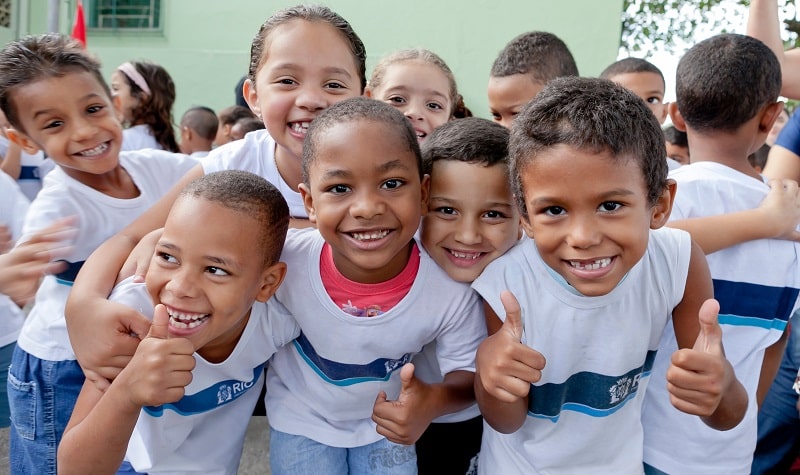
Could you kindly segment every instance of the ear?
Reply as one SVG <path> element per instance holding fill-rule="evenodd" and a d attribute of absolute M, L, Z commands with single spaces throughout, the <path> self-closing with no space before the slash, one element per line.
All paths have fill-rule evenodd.
<path fill-rule="evenodd" d="M 367 85 L 364 90 L 364 96 L 368 98 L 373 98 L 373 93 L 372 88 L 368 85 Z"/>
<path fill-rule="evenodd" d="M 255 299 L 260 302 L 264 302 L 272 297 L 284 279 L 288 268 L 284 262 L 278 262 L 265 269 L 262 275 L 261 287 L 260 287 Z"/>
<path fill-rule="evenodd" d="M 8 139 L 21 147 L 23 151 L 31 155 L 36 153 L 40 150 L 39 146 L 34 143 L 28 136 L 14 128 L 7 128 L 6 131 L 6 135 Z"/>
<path fill-rule="evenodd" d="M 666 186 L 661 195 L 657 200 L 652 209 L 650 224 L 650 229 L 657 229 L 663 227 L 669 219 L 677 187 L 676 180 L 668 179 Z"/>
<path fill-rule="evenodd" d="M 428 212 L 428 202 L 430 191 L 430 175 L 426 174 L 422 177 L 421 188 L 421 216 L 426 216 Z"/>
<path fill-rule="evenodd" d="M 765 133 L 769 133 L 777 119 L 783 110 L 784 105 L 783 102 L 776 102 L 766 106 L 761 113 L 761 118 L 759 122 L 759 131 Z"/>
<path fill-rule="evenodd" d="M 301 197 L 303 201 L 306 212 L 308 216 L 309 220 L 312 224 L 316 224 L 316 215 L 314 206 L 313 201 L 313 197 L 309 187 L 304 183 L 300 183 L 298 187 Z"/>
<path fill-rule="evenodd" d="M 258 95 L 254 84 L 250 79 L 245 79 L 243 86 L 243 96 L 245 100 L 249 106 L 251 110 L 256 116 L 260 118 L 262 117 L 259 103 L 258 99 Z"/>
<path fill-rule="evenodd" d="M 185 140 L 189 141 L 192 140 L 193 134 L 193 130 L 190 128 L 185 126 L 180 128 L 181 134 L 181 141 Z"/>
<path fill-rule="evenodd" d="M 532 239 L 534 236 L 532 224 L 530 220 L 529 216 L 525 216 L 521 214 L 520 219 L 521 231 L 524 231 L 527 236 Z"/>
<path fill-rule="evenodd" d="M 685 132 L 686 128 L 685 122 L 682 117 L 679 110 L 676 102 L 668 103 L 669 114 L 674 127 L 680 131 Z"/>

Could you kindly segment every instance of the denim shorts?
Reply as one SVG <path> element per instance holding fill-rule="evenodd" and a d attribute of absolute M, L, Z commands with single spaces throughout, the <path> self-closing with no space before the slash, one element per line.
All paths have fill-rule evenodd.
<path fill-rule="evenodd" d="M 361 447 L 347 448 L 331 447 L 302 436 L 289 434 L 270 429 L 270 467 L 272 475 L 309 475 L 332 474 L 367 475 L 377 474 L 388 475 L 417 475 L 417 462 L 414 446 L 399 445 L 384 439 Z"/>
<path fill-rule="evenodd" d="M 11 343 L 0 348 L 0 428 L 10 427 L 10 413 L 7 390 L 6 391 L 8 370 L 11 363 L 13 353 L 16 343 Z"/>
<path fill-rule="evenodd" d="M 9 369 L 7 387 L 11 417 L 9 461 L 12 474 L 29 474 L 33 475 L 56 474 L 56 455 L 57 447 L 71 414 L 85 378 L 77 361 L 51 361 L 38 359 L 16 346 L 13 353 L 11 365 Z"/>

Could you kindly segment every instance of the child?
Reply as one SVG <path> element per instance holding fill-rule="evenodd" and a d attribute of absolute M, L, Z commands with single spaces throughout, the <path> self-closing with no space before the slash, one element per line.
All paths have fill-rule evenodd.
<path fill-rule="evenodd" d="M 219 123 L 214 143 L 216 147 L 226 144 L 234 139 L 231 133 L 233 126 L 241 119 L 258 119 L 249 108 L 238 105 L 234 105 L 225 108 L 220 111 L 218 117 Z"/>
<path fill-rule="evenodd" d="M 246 428 L 258 395 L 265 362 L 274 351 L 299 335 L 294 320 L 276 304 L 265 304 L 282 281 L 287 268 L 279 259 L 289 221 L 288 208 L 277 189 L 264 179 L 243 171 L 222 171 L 203 176 L 185 188 L 173 206 L 157 246 L 144 283 L 133 283 L 129 277 L 116 287 L 110 299 L 144 310 L 149 316 L 156 305 L 154 320 L 148 334 L 140 343 L 131 361 L 104 393 L 87 380 L 82 389 L 59 449 L 59 474 L 114 473 L 124 458 L 138 472 L 237 473 Z"/>
<path fill-rule="evenodd" d="M 204 106 L 195 106 L 190 108 L 183 114 L 180 124 L 180 152 L 198 158 L 202 158 L 208 154 L 212 148 L 213 142 L 216 136 L 218 125 L 218 118 L 212 109 Z"/>
<path fill-rule="evenodd" d="M 675 128 L 673 124 L 663 128 L 665 139 L 665 143 L 667 154 L 669 168 L 671 170 L 690 163 L 690 155 L 686 133 Z"/>
<path fill-rule="evenodd" d="M 99 64 L 85 53 L 78 42 L 60 35 L 44 35 L 25 38 L 8 44 L 0 53 L 0 105 L 12 128 L 7 131 L 9 138 L 31 153 L 42 149 L 58 166 L 48 176 L 47 181 L 28 211 L 21 240 L 64 217 L 77 216 L 78 222 L 73 251 L 65 258 L 68 267 L 61 273 L 44 277 L 18 339 L 9 373 L 8 386 L 12 423 L 10 435 L 10 462 L 16 473 L 55 473 L 55 450 L 84 379 L 83 373 L 75 358 L 66 331 L 64 308 L 73 281 L 84 260 L 102 243 L 152 204 L 197 162 L 185 156 L 151 150 L 140 153 L 120 154 L 122 128 L 114 112 L 110 92 L 102 77 Z"/>
<path fill-rule="evenodd" d="M 558 77 L 578 75 L 578 70 L 573 57 L 565 43 L 555 35 L 545 32 L 534 31 L 519 35 L 508 43 L 499 54 L 492 65 L 488 87 L 488 101 L 493 120 L 508 128 L 523 106 L 537 95 L 540 90 L 551 80 Z"/>
<path fill-rule="evenodd" d="M 112 73 L 111 82 L 115 106 L 122 117 L 122 121 L 128 128 L 124 131 L 123 150 L 136 150 L 146 148 L 152 148 L 178 152 L 179 148 L 174 135 L 172 115 L 172 109 L 175 98 L 175 86 L 168 72 L 161 65 L 142 61 L 124 62 Z"/>
<path fill-rule="evenodd" d="M 509 142 L 512 186 L 528 238 L 490 264 L 472 285 L 485 300 L 490 337 L 481 344 L 476 355 L 476 397 L 486 422 L 479 461 L 479 473 L 535 473 L 592 471 L 598 473 L 642 473 L 641 405 L 656 347 L 671 315 L 681 349 L 674 356 L 675 374 L 670 375 L 676 405 L 722 430 L 737 425 L 747 399 L 723 353 L 711 300 L 701 311 L 700 304 L 711 296 L 712 290 L 703 255 L 686 233 L 662 227 L 669 216 L 675 185 L 667 179 L 663 135 L 654 116 L 640 99 L 622 87 L 602 79 L 562 78 L 554 80 L 516 117 Z"/>
<path fill-rule="evenodd" d="M 630 57 L 616 61 L 606 68 L 598 77 L 610 80 L 630 90 L 644 101 L 656 117 L 660 125 L 665 122 L 667 114 L 667 105 L 664 101 L 665 89 L 665 79 L 660 69 L 648 61 L 643 59 Z"/>
<path fill-rule="evenodd" d="M 421 144 L 434 129 L 450 120 L 453 116 L 460 98 L 457 89 L 454 75 L 443 59 L 431 51 L 423 49 L 408 49 L 395 52 L 382 59 L 374 69 L 365 91 L 365 95 L 388 103 L 399 109 L 410 120 Z"/>
<path fill-rule="evenodd" d="M 765 143 L 767 146 L 772 147 L 775 143 L 783 128 L 785 127 L 789 120 L 789 113 L 784 105 L 779 115 L 776 119 L 774 124 L 766 138 Z"/>
<path fill-rule="evenodd" d="M 466 118 L 448 122 L 435 130 L 422 146 L 424 170 L 430 177 L 431 187 L 428 200 L 428 212 L 421 222 L 420 234 L 423 245 L 434 261 L 453 279 L 460 282 L 471 283 L 489 263 L 515 245 L 520 236 L 519 218 L 508 183 L 508 129 L 489 120 L 477 118 Z M 471 469 L 473 474 L 477 467 L 476 458 L 480 445 L 483 422 L 477 406 L 473 405 L 466 410 L 444 416 L 434 421 L 416 443 L 418 466 L 420 474 L 464 475 Z M 436 345 L 428 345 L 413 360 L 417 377 L 429 383 L 441 381 L 441 373 L 436 362 Z"/>
<path fill-rule="evenodd" d="M 42 151 L 31 154 L 24 151 L 16 144 L 8 140 L 5 130 L 9 125 L 5 115 L 0 112 L 0 170 L 17 181 L 20 188 L 29 201 L 33 200 L 41 188 L 43 178 L 53 167 L 52 161 L 46 160 Z"/>
<path fill-rule="evenodd" d="M 265 126 L 263 122 L 257 118 L 249 117 L 238 119 L 232 127 L 230 131 L 230 136 L 232 140 L 239 140 L 244 138 L 247 133 L 265 129 Z"/>
<path fill-rule="evenodd" d="M 300 188 L 314 228 L 290 232 L 282 257 L 288 267 L 286 282 L 275 295 L 297 320 L 302 332 L 296 342 L 277 351 L 268 368 L 266 404 L 271 429 L 270 460 L 272 473 L 417 473 L 413 444 L 433 418 L 465 408 L 474 401 L 472 391 L 474 352 L 484 333 L 477 296 L 467 285 L 450 280 L 413 238 L 426 207 L 428 180 L 423 174 L 417 137 L 408 120 L 398 111 L 385 103 L 365 98 L 355 98 L 333 105 L 313 120 L 303 150 L 304 182 Z M 443 380 L 429 385 L 416 378 L 411 358 L 433 341 Z"/>
<path fill-rule="evenodd" d="M 647 394 L 643 414 L 645 434 L 644 459 L 647 465 L 666 473 L 749 473 L 756 439 L 756 420 L 757 406 L 775 376 L 785 344 L 784 333 L 788 319 L 798 306 L 800 245 L 787 241 L 757 240 L 708 255 L 715 296 L 722 308 L 720 318 L 727 355 L 748 394 L 749 402 L 743 423 L 726 432 L 710 431 L 696 421 L 675 411 L 670 405 L 665 383 L 657 377 Z M 751 37 L 728 34 L 713 37 L 697 44 L 686 53 L 678 64 L 676 90 L 677 104 L 669 106 L 675 127 L 686 130 L 692 150 L 692 164 L 675 171 L 671 176 L 677 181 L 679 190 L 673 211 L 674 219 L 719 215 L 756 207 L 768 190 L 763 178 L 749 164 L 748 155 L 762 145 L 783 105 L 777 101 L 781 82 L 780 64 L 766 45 Z M 675 346 L 666 333 L 653 367 L 653 376 L 663 375 L 668 369 L 670 348 Z"/>
<path fill-rule="evenodd" d="M 765 167 L 771 147 L 765 143 L 754 152 L 748 156 L 748 162 L 758 174 L 762 173 Z"/>
<path fill-rule="evenodd" d="M 112 309 L 106 300 L 117 273 L 133 247 L 144 235 L 163 226 L 166 214 L 180 189 L 187 181 L 211 172 L 227 169 L 242 169 L 264 177 L 279 189 L 289 205 L 293 226 L 309 225 L 298 186 L 302 179 L 300 160 L 303 141 L 308 125 L 326 107 L 347 98 L 360 95 L 365 85 L 366 53 L 363 43 L 344 19 L 324 6 L 301 5 L 276 12 L 262 25 L 252 43 L 249 75 L 244 87 L 251 108 L 261 116 L 266 126 L 266 131 L 248 134 L 245 138 L 214 150 L 165 196 L 163 200 L 124 231 L 111 239 L 90 259 L 73 289 L 67 313 L 76 354 L 84 368 L 98 384 L 114 376 L 135 351 L 136 343 L 127 333 L 146 334 L 150 321 L 136 312 L 116 306 Z M 284 68 L 287 64 L 294 65 L 289 71 Z M 106 332 L 100 337 L 101 327 Z"/>

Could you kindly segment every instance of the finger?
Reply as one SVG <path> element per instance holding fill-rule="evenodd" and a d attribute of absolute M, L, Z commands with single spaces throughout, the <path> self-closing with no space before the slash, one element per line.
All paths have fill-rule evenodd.
<path fill-rule="evenodd" d="M 375 411 L 378 407 L 378 406 L 383 404 L 383 403 L 387 402 L 387 395 L 385 391 L 381 390 L 378 394 L 375 401 L 373 411 Z"/>
<path fill-rule="evenodd" d="M 524 330 L 521 314 L 521 308 L 515 296 L 510 291 L 506 290 L 501 293 L 500 298 L 506 314 L 506 316 L 503 327 L 508 329 L 517 341 L 521 341 Z"/>
<path fill-rule="evenodd" d="M 718 316 L 720 308 L 718 301 L 714 299 L 708 299 L 702 305 L 698 313 L 700 329 L 697 339 L 693 348 L 696 350 L 712 354 L 719 355 L 723 354 L 722 339 L 722 330 L 718 322 Z"/>
<path fill-rule="evenodd" d="M 169 316 L 164 305 L 162 303 L 155 306 L 154 316 L 147 335 L 148 338 L 169 339 Z"/>
<path fill-rule="evenodd" d="M 401 383 L 401 395 L 412 390 L 412 386 L 414 378 L 414 372 L 415 368 L 413 363 L 406 363 L 401 369 L 400 375 Z"/>

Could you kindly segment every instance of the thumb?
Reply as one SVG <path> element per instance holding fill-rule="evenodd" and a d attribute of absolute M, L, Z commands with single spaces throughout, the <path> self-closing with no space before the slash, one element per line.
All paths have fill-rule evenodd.
<path fill-rule="evenodd" d="M 154 315 L 147 337 L 150 338 L 169 339 L 169 334 L 168 330 L 169 326 L 169 316 L 164 305 L 159 303 L 155 308 Z"/>
<path fill-rule="evenodd" d="M 521 316 L 521 308 L 515 296 L 510 291 L 506 290 L 501 293 L 500 298 L 506 314 L 506 316 L 503 327 L 512 334 L 517 341 L 521 341 L 523 336 L 524 328 Z"/>
<path fill-rule="evenodd" d="M 693 349 L 706 353 L 723 354 L 722 343 L 722 330 L 718 322 L 718 316 L 720 308 L 718 301 L 714 299 L 708 299 L 702 305 L 698 313 L 700 330 Z"/>
<path fill-rule="evenodd" d="M 406 363 L 401 369 L 400 375 L 401 383 L 401 395 L 411 390 L 414 378 L 414 374 L 415 368 L 413 363 Z"/>

